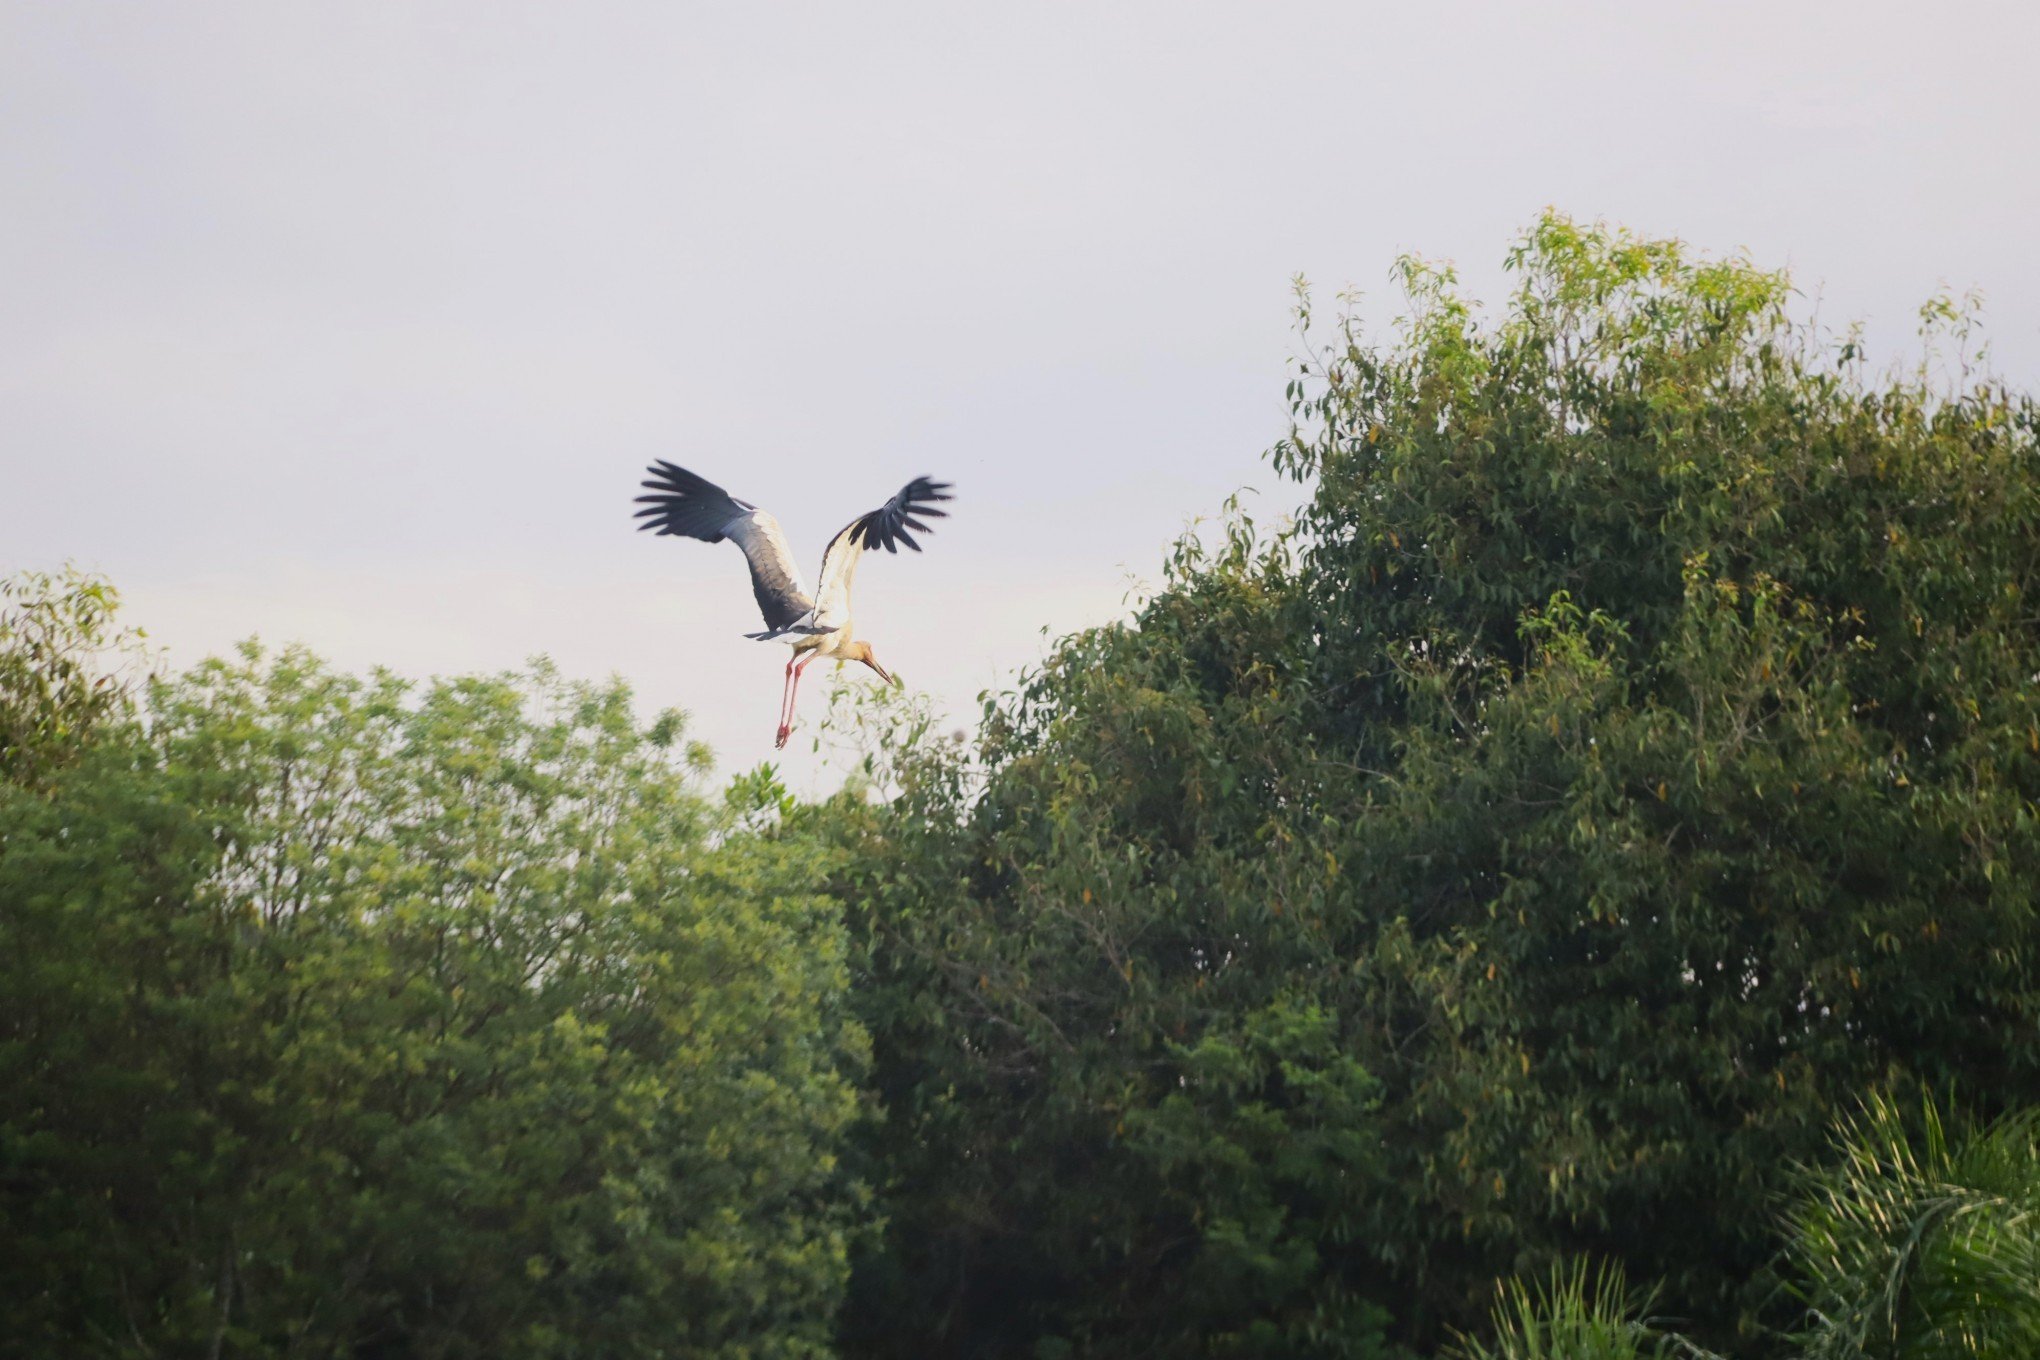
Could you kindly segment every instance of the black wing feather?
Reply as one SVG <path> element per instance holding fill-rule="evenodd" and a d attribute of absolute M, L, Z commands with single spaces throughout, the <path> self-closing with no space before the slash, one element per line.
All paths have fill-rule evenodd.
<path fill-rule="evenodd" d="M 721 487 L 667 461 L 659 460 L 646 470 L 651 477 L 640 484 L 652 493 L 635 498 L 646 507 L 634 513 L 642 529 L 655 529 L 662 535 L 681 535 L 712 543 L 724 541 L 722 525 L 753 508 L 733 498 Z"/>
<path fill-rule="evenodd" d="M 950 500 L 951 483 L 938 482 L 926 477 L 917 477 L 884 505 L 855 521 L 852 527 L 865 547 L 876 546 L 896 554 L 901 543 L 917 553 L 923 550 L 908 531 L 933 532 L 923 519 L 946 517 L 947 512 L 936 507 L 936 503 Z"/>
<path fill-rule="evenodd" d="M 652 493 L 635 498 L 646 507 L 635 512 L 642 529 L 655 529 L 662 535 L 686 536 L 714 544 L 734 537 L 746 556 L 755 600 L 768 629 L 765 638 L 790 629 L 814 607 L 786 550 L 783 535 L 770 515 L 752 515 L 757 507 L 729 495 L 723 488 L 669 462 L 660 459 L 647 469 L 651 477 L 641 484 Z"/>

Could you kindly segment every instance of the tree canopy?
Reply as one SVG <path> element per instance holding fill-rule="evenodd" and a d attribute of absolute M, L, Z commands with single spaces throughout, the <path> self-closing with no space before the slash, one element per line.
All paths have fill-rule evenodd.
<path fill-rule="evenodd" d="M 1184 540 L 1166 582 L 1131 623 L 1077 635 L 988 715 L 975 762 L 922 742 L 898 746 L 899 801 L 861 824 L 840 894 L 854 905 L 873 984 L 863 992 L 894 1155 L 889 1248 L 861 1271 L 852 1318 L 884 1353 L 1363 1355 L 1481 1325 L 1494 1281 L 1587 1254 L 1620 1262 L 1704 1339 L 1764 1354 L 1792 1312 L 1772 1265 L 1779 1194 L 1867 1090 L 1952 1087 L 1982 1115 L 2040 1096 L 2033 913 L 2040 764 L 2040 415 L 1953 350 L 1912 372 L 1868 372 L 1857 341 L 1798 319 L 1784 276 L 1550 215 L 1512 253 L 1517 289 L 1493 321 L 1460 297 L 1449 269 L 1405 261 L 1406 313 L 1383 341 L 1343 317 L 1289 386 L 1295 429 L 1271 457 L 1312 492 L 1295 527 L 1270 536 L 1235 512 L 1220 543 Z"/>
<path fill-rule="evenodd" d="M 842 1172 L 837 1143 L 857 1112 L 864 1037 L 846 1012 L 844 939 L 807 866 L 757 837 L 716 836 L 727 816 L 696 793 L 672 716 L 640 729 L 624 689 L 568 683 L 549 669 L 412 688 L 392 676 L 342 677 L 301 651 L 250 648 L 167 682 L 45 789 L 0 789 L 0 1295 L 16 1354 L 347 1356 L 789 1356 L 827 1353 L 860 1196 Z"/>

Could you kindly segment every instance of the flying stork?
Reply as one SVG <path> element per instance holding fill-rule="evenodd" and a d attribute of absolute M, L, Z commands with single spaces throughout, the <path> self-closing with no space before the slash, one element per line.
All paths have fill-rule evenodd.
<path fill-rule="evenodd" d="M 877 661 L 868 642 L 852 639 L 851 589 L 857 564 L 866 547 L 875 546 L 895 554 L 901 542 L 917 553 L 922 550 L 909 531 L 933 532 L 923 518 L 947 516 L 935 503 L 950 500 L 950 484 L 917 477 L 882 506 L 851 521 L 830 540 L 822 558 L 819 590 L 811 596 L 778 522 L 770 513 L 729 495 L 722 487 L 661 459 L 646 470 L 651 477 L 641 484 L 651 492 L 635 499 L 647 507 L 636 512 L 640 528 L 715 543 L 731 538 L 741 547 L 748 561 L 753 590 L 767 629 L 746 637 L 790 644 L 795 656 L 787 662 L 775 746 L 783 749 L 790 733 L 800 675 L 817 656 L 864 663 L 890 684 L 893 678 Z"/>

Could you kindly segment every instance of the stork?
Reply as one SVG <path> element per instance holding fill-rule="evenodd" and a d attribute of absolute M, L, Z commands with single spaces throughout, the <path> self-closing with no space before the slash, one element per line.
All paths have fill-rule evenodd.
<path fill-rule="evenodd" d="M 746 636 L 759 641 L 787 643 L 795 653 L 786 666 L 775 746 L 783 749 L 790 734 L 799 678 L 816 656 L 863 663 L 890 684 L 894 678 L 878 663 L 868 642 L 852 638 L 851 590 L 857 564 L 867 545 L 897 553 L 899 544 L 922 551 L 910 531 L 933 532 L 923 519 L 947 516 L 935 503 L 950 500 L 949 484 L 919 476 L 880 507 L 854 519 L 830 540 L 822 558 L 818 591 L 810 595 L 778 521 L 768 512 L 728 494 L 722 487 L 661 459 L 648 468 L 639 528 L 715 543 L 734 539 L 748 559 L 753 591 L 767 629 Z"/>

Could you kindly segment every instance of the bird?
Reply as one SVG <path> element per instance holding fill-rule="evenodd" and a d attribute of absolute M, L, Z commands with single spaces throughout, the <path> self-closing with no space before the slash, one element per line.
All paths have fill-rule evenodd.
<path fill-rule="evenodd" d="M 923 550 L 912 534 L 933 532 L 925 520 L 948 516 L 936 503 L 949 501 L 952 484 L 917 476 L 880 507 L 857 517 L 830 539 L 821 560 L 818 591 L 810 594 L 779 523 L 770 512 L 728 494 L 723 488 L 666 460 L 654 460 L 642 485 L 649 493 L 637 497 L 639 529 L 715 543 L 733 539 L 747 557 L 754 595 L 766 626 L 763 631 L 744 635 L 754 640 L 785 643 L 794 649 L 785 671 L 775 748 L 784 748 L 790 734 L 801 672 L 817 657 L 865 664 L 887 683 L 897 683 L 876 658 L 869 642 L 853 638 L 851 591 L 857 564 L 867 546 L 897 554 L 900 543 L 917 553 Z"/>

